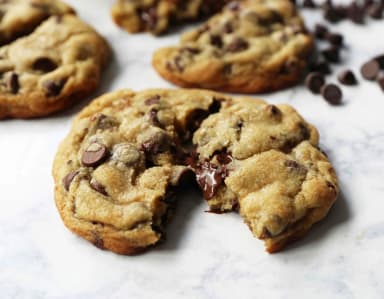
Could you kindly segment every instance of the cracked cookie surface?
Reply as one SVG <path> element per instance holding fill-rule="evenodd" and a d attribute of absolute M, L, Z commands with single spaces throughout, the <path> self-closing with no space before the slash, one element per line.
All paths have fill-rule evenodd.
<path fill-rule="evenodd" d="M 179 45 L 158 49 L 153 56 L 153 65 L 160 75 L 169 81 L 183 87 L 195 87 L 242 93 L 255 93 L 268 92 L 288 87 L 295 84 L 300 80 L 312 50 L 312 37 L 307 31 L 301 17 L 293 4 L 286 0 L 247 0 L 231 2 L 219 13 L 198 28 L 185 33 L 181 38 Z"/>
<path fill-rule="evenodd" d="M 190 20 L 194 20 L 204 16 L 210 15 L 220 10 L 228 0 L 216 0 L 212 1 L 202 0 L 117 0 L 113 6 L 111 14 L 116 24 L 123 28 L 127 31 L 133 33 L 148 31 L 154 34 L 159 34 L 163 33 L 174 23 Z"/>
<path fill-rule="evenodd" d="M 27 118 L 44 116 L 65 108 L 86 96 L 96 89 L 99 84 L 102 69 L 107 63 L 109 52 L 109 48 L 105 40 L 88 25 L 75 16 L 72 9 L 59 1 L 33 1 L 19 0 L 0 5 L 8 5 L 6 14 L 0 24 L 5 32 L 10 32 L 8 19 L 24 20 L 29 32 L 22 28 L 22 24 L 16 23 L 24 36 L 12 35 L 14 40 L 0 47 L 0 119 L 10 117 Z"/>
<path fill-rule="evenodd" d="M 68 228 L 98 246 L 118 253 L 129 254 L 135 253 L 159 242 L 164 234 L 164 226 L 174 207 L 175 199 L 171 195 L 182 179 L 192 171 L 211 210 L 220 213 L 234 210 L 239 212 L 255 236 L 265 241 L 267 250 L 273 252 L 280 250 L 288 243 L 304 234 L 312 225 L 325 217 L 338 195 L 337 177 L 328 159 L 318 148 L 319 135 L 316 129 L 305 121 L 293 108 L 287 105 L 270 105 L 261 100 L 246 98 L 234 98 L 218 93 L 200 90 L 150 90 L 137 93 L 126 90 L 105 95 L 96 100 L 83 110 L 75 120 L 70 133 L 60 146 L 54 162 L 55 198 L 61 217 Z"/>

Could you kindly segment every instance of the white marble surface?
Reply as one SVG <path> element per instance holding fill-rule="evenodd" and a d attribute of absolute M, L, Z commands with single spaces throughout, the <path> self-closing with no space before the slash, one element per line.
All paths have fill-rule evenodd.
<path fill-rule="evenodd" d="M 384 170 L 384 95 L 376 84 L 361 81 L 359 88 L 344 88 L 345 104 L 339 107 L 331 107 L 319 97 L 312 95 L 303 87 L 263 96 L 272 103 L 288 102 L 293 105 L 311 122 L 319 128 L 323 147 L 328 153 L 340 177 L 341 195 L 327 219 L 315 227 L 305 239 L 298 242 L 282 253 L 270 255 L 264 252 L 262 243 L 254 238 L 237 215 L 217 215 L 205 213 L 206 205 L 196 192 L 191 191 L 179 204 L 176 217 L 169 226 L 167 242 L 143 255 L 131 257 L 120 256 L 99 250 L 74 235 L 64 228 L 54 205 L 51 163 L 58 144 L 68 131 L 71 119 L 82 106 L 46 119 L 25 121 L 17 120 L 1 121 L 0 129 L 0 298 L 130 298 L 204 298 L 384 298 Z M 68 0 L 78 11 L 79 15 L 92 24 L 109 40 L 115 52 L 114 60 L 105 76 L 102 88 L 95 94 L 126 87 L 137 89 L 170 86 L 158 76 L 150 66 L 151 53 L 158 47 L 176 41 L 178 34 L 157 38 L 147 35 L 130 36 L 114 26 L 109 17 L 109 6 L 113 0 Z M 356 70 L 363 61 L 377 53 L 384 52 L 384 20 L 361 27 L 346 22 L 335 27 L 346 36 L 348 48 L 344 53 L 345 63 Z M 311 26 L 318 17 L 317 13 L 306 12 L 307 21 Z"/>

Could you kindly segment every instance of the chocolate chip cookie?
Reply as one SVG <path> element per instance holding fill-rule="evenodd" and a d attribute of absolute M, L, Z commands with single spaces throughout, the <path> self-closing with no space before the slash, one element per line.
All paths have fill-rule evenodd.
<path fill-rule="evenodd" d="M 325 216 L 338 195 L 337 179 L 331 164 L 318 148 L 318 131 L 288 105 L 270 105 L 261 100 L 246 98 L 234 98 L 217 93 L 200 90 L 150 90 L 138 93 L 126 90 L 105 95 L 96 100 L 83 110 L 75 120 L 70 133 L 60 146 L 53 167 L 56 205 L 66 226 L 73 231 L 101 248 L 124 254 L 136 253 L 159 242 L 164 234 L 164 226 L 172 213 L 176 199 L 182 195 L 176 191 L 182 180 L 190 183 L 197 182 L 212 212 L 239 211 L 255 236 L 265 241 L 268 252 L 278 251 L 287 243 L 301 236 L 315 223 Z"/>
<path fill-rule="evenodd" d="M 312 50 L 312 37 L 307 31 L 301 17 L 293 4 L 286 0 L 248 0 L 231 2 L 224 9 L 201 26 L 186 33 L 182 36 L 179 45 L 160 49 L 155 52 L 153 58 L 153 65 L 160 75 L 166 79 L 182 87 L 197 87 L 224 91 L 244 93 L 255 93 L 268 92 L 288 87 L 298 82 L 307 64 L 308 58 Z"/>
<path fill-rule="evenodd" d="M 179 23 L 188 20 L 194 20 L 204 16 L 212 15 L 214 13 L 220 10 L 229 0 L 171 0 L 117 0 L 112 8 L 112 17 L 116 23 L 127 31 L 133 33 L 148 31 L 154 34 L 160 34 L 165 32 L 172 23 Z"/>
<path fill-rule="evenodd" d="M 0 24 L 0 33 L 2 45 L 0 49 L 0 119 L 9 117 L 26 118 L 43 116 L 65 108 L 94 91 L 99 84 L 102 68 L 106 65 L 109 54 L 109 48 L 105 40 L 88 25 L 83 22 L 73 14 L 73 10 L 59 1 L 16 0 L 1 2 L 0 10 L 4 7 L 4 14 Z"/>

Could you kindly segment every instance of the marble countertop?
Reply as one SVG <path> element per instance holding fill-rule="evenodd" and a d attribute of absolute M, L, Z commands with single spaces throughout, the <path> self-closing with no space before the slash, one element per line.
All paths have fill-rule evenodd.
<path fill-rule="evenodd" d="M 236 214 L 218 215 L 203 212 L 208 208 L 197 192 L 191 190 L 178 206 L 176 216 L 168 227 L 166 243 L 142 255 L 127 257 L 99 250 L 68 231 L 63 225 L 54 204 L 51 165 L 58 143 L 68 132 L 72 117 L 85 105 L 86 101 L 70 110 L 48 118 L 36 120 L 10 120 L 0 122 L 0 204 L 0 298 L 90 298 L 94 299 L 117 298 L 200 298 L 204 299 L 235 298 L 384 298 L 384 116 L 384 94 L 376 84 L 362 80 L 359 74 L 360 87 L 344 88 L 345 103 L 338 107 L 329 106 L 321 97 L 313 95 L 301 86 L 289 90 L 261 96 L 272 103 L 290 103 L 321 132 L 321 143 L 334 165 L 340 179 L 341 195 L 326 220 L 315 226 L 307 237 L 278 254 L 270 255 L 264 251 L 262 242 L 254 238 Z M 157 75 L 150 65 L 151 55 L 155 48 L 177 41 L 178 32 L 157 39 L 149 35 L 130 35 L 118 29 L 110 20 L 109 11 L 112 0 L 66 0 L 77 9 L 79 15 L 98 29 L 109 41 L 115 53 L 114 58 L 104 77 L 102 86 L 94 95 L 121 88 L 139 89 L 171 86 Z M 377 53 L 384 52 L 384 21 L 369 21 L 366 26 L 358 26 L 348 22 L 341 23 L 333 28 L 345 34 L 347 46 L 343 54 L 344 64 L 356 71 L 363 62 Z M 310 28 L 320 18 L 317 12 L 306 11 L 305 16 Z"/>

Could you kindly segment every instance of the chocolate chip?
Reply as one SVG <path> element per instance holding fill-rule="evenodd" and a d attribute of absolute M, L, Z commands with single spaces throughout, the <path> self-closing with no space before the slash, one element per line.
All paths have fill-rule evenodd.
<path fill-rule="evenodd" d="M 320 24 L 316 24 L 315 27 L 314 32 L 315 36 L 319 39 L 324 39 L 328 33 L 328 28 L 324 25 Z"/>
<path fill-rule="evenodd" d="M 316 5 L 313 0 L 304 0 L 303 3 L 303 7 L 308 8 L 316 8 Z"/>
<path fill-rule="evenodd" d="M 228 22 L 225 23 L 223 27 L 223 32 L 229 34 L 233 32 L 234 30 L 232 23 L 228 21 Z"/>
<path fill-rule="evenodd" d="M 19 81 L 19 75 L 14 72 L 13 72 L 9 75 L 7 83 L 8 87 L 8 89 L 12 92 L 10 93 L 16 94 L 19 90 L 20 86 Z"/>
<path fill-rule="evenodd" d="M 364 8 L 357 3 L 356 2 L 352 2 L 349 6 L 347 10 L 347 14 L 349 19 L 355 23 L 360 24 L 364 23 L 364 15 L 365 13 Z"/>
<path fill-rule="evenodd" d="M 338 47 L 332 46 L 322 51 L 321 52 L 325 59 L 330 62 L 336 63 L 340 62 L 340 50 Z"/>
<path fill-rule="evenodd" d="M 224 165 L 231 164 L 229 163 L 233 162 L 233 158 L 231 154 L 225 151 L 218 154 L 216 154 L 216 158 L 218 162 Z"/>
<path fill-rule="evenodd" d="M 180 56 L 176 56 L 178 57 L 175 57 L 174 62 L 174 64 L 176 68 L 179 72 L 181 72 L 185 69 L 184 68 L 181 63 L 182 58 Z"/>
<path fill-rule="evenodd" d="M 95 244 L 93 245 L 100 249 L 105 249 L 104 245 L 104 241 L 103 240 L 96 232 L 92 231 L 91 230 L 92 237 L 93 235 L 93 239 L 92 243 Z"/>
<path fill-rule="evenodd" d="M 325 81 L 324 77 L 321 73 L 315 72 L 311 72 L 313 73 L 308 74 L 305 80 L 305 83 L 308 89 L 313 92 L 313 93 L 318 94 L 325 83 Z"/>
<path fill-rule="evenodd" d="M 274 105 L 268 105 L 267 107 L 267 111 L 273 116 L 277 116 L 281 114 L 281 111 Z"/>
<path fill-rule="evenodd" d="M 41 71 L 45 73 L 51 72 L 57 68 L 57 64 L 52 60 L 50 58 L 44 57 L 40 57 L 42 58 L 38 58 L 33 64 L 32 67 L 34 70 Z"/>
<path fill-rule="evenodd" d="M 328 33 L 327 35 L 326 33 L 326 38 L 329 42 L 330 43 L 335 46 L 342 46 L 343 44 L 343 36 L 341 34 L 335 33 Z"/>
<path fill-rule="evenodd" d="M 194 55 L 199 54 L 201 51 L 199 49 L 190 47 L 184 47 L 180 49 L 181 54 L 182 53 L 186 53 Z"/>
<path fill-rule="evenodd" d="M 69 173 L 64 177 L 63 181 L 64 189 L 67 191 L 69 191 L 70 187 L 71 184 L 76 175 L 78 175 L 79 171 L 74 171 Z"/>
<path fill-rule="evenodd" d="M 210 37 L 210 41 L 211 45 L 215 46 L 216 47 L 221 48 L 223 47 L 223 43 L 222 39 L 220 35 L 211 35 Z"/>
<path fill-rule="evenodd" d="M 82 163 L 84 166 L 91 167 L 95 167 L 99 165 L 105 161 L 108 157 L 109 156 L 109 152 L 106 146 L 103 145 L 98 143 L 93 143 L 83 152 L 82 159 Z"/>
<path fill-rule="evenodd" d="M 380 66 L 377 60 L 373 60 L 366 62 L 361 68 L 361 73 L 364 78 L 368 80 L 374 80 L 376 79 L 378 75 L 380 70 Z"/>
<path fill-rule="evenodd" d="M 241 38 L 236 38 L 226 47 L 226 51 L 229 52 L 233 52 L 231 53 L 242 51 L 247 49 L 249 45 L 247 44 L 249 43 Z"/>
<path fill-rule="evenodd" d="M 43 87 L 45 88 L 47 97 L 48 96 L 55 96 L 59 95 L 65 84 L 67 80 L 65 79 L 60 79 L 58 80 L 48 80 L 43 83 Z"/>
<path fill-rule="evenodd" d="M 112 117 L 105 115 L 101 113 L 98 113 L 93 116 L 92 116 L 91 120 L 95 122 L 96 124 L 96 128 L 103 130 L 105 130 L 110 129 L 114 127 L 118 124 L 116 120 Z"/>
<path fill-rule="evenodd" d="M 330 74 L 331 72 L 331 70 L 329 64 L 325 61 L 316 61 L 318 62 L 311 63 L 309 69 L 314 72 L 318 72 L 324 75 Z"/>
<path fill-rule="evenodd" d="M 334 105 L 338 105 L 341 103 L 342 97 L 342 92 L 340 88 L 336 85 L 334 84 L 326 84 L 321 90 L 321 92 L 325 100 L 329 102 L 330 104 Z"/>
<path fill-rule="evenodd" d="M 152 125 L 156 126 L 161 128 L 162 126 L 162 125 L 159 120 L 158 117 L 158 110 L 156 109 L 151 109 L 148 113 L 149 118 L 151 121 Z"/>
<path fill-rule="evenodd" d="M 357 84 L 357 80 L 354 74 L 351 70 L 345 70 L 341 72 L 340 72 L 338 76 L 338 78 L 339 82 L 345 85 L 355 85 Z"/>
<path fill-rule="evenodd" d="M 151 30 L 155 29 L 155 28 L 157 24 L 158 18 L 156 10 L 156 8 L 152 7 L 147 10 L 142 12 L 141 14 L 141 18 L 146 24 L 148 29 Z"/>
<path fill-rule="evenodd" d="M 227 174 L 226 168 L 220 167 L 205 161 L 204 163 L 199 165 L 195 168 L 196 178 L 198 184 L 203 192 L 204 197 L 208 200 L 214 197 L 222 183 Z"/>
<path fill-rule="evenodd" d="M 154 95 L 156 96 L 153 96 L 145 100 L 145 104 L 149 106 L 155 104 L 159 103 L 160 99 L 160 96 L 158 95 Z"/>
<path fill-rule="evenodd" d="M 142 143 L 141 148 L 147 155 L 155 155 L 161 153 L 165 151 L 169 148 L 169 140 L 166 134 L 161 132 L 156 133 L 156 134 L 146 141 Z"/>
<path fill-rule="evenodd" d="M 286 160 L 284 164 L 285 164 L 286 167 L 291 168 L 297 169 L 301 167 L 300 166 L 296 161 L 292 160 Z"/>
<path fill-rule="evenodd" d="M 383 7 L 384 7 L 382 3 L 374 3 L 367 8 L 367 13 L 371 18 L 376 19 L 381 19 L 383 15 Z"/>
<path fill-rule="evenodd" d="M 103 195 L 108 196 L 108 194 L 105 189 L 105 187 L 94 179 L 92 179 L 90 183 L 91 188 L 96 191 Z"/>
<path fill-rule="evenodd" d="M 339 22 L 342 18 L 338 11 L 331 5 L 324 5 L 323 8 L 323 17 L 330 22 L 333 23 Z"/>
<path fill-rule="evenodd" d="M 373 60 L 376 60 L 379 64 L 381 69 L 384 69 L 384 55 L 378 55 L 380 56 L 376 56 Z"/>

